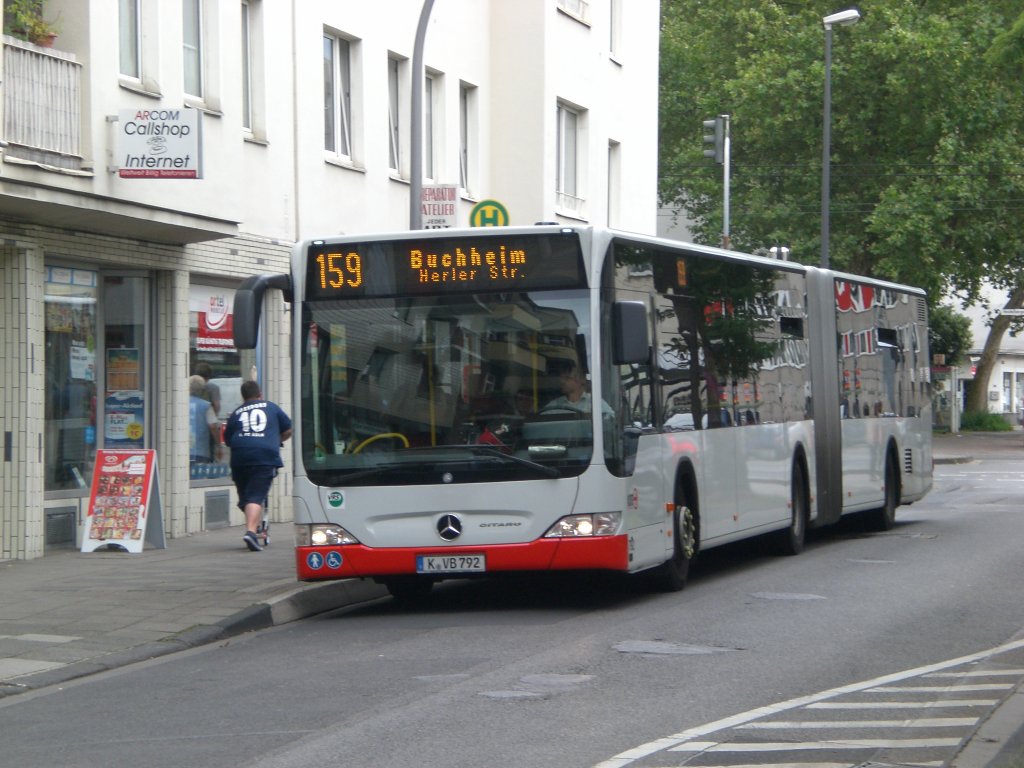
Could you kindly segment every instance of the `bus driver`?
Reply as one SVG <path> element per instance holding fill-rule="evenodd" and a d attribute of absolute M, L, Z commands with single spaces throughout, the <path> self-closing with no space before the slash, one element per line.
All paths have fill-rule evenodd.
<path fill-rule="evenodd" d="M 567 362 L 557 371 L 562 394 L 545 405 L 544 410 L 555 409 L 561 409 L 587 413 L 592 412 L 592 396 L 588 389 L 583 375 L 576 364 L 572 362 Z M 613 415 L 612 407 L 602 400 L 602 414 L 606 416 Z"/>

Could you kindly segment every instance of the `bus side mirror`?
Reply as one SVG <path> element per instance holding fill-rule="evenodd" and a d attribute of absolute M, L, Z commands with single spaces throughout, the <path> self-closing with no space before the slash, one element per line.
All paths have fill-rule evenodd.
<path fill-rule="evenodd" d="M 236 349 L 254 349 L 257 343 L 263 299 L 265 293 L 268 288 L 277 288 L 283 291 L 285 300 L 290 302 L 292 298 L 292 288 L 290 276 L 286 274 L 258 275 L 246 278 L 236 291 L 233 304 L 233 338 Z"/>
<path fill-rule="evenodd" d="M 646 307 L 643 302 L 633 301 L 620 301 L 613 304 L 612 309 L 613 328 L 612 333 L 612 362 L 617 365 L 628 364 L 639 364 L 649 362 L 649 334 Z"/>

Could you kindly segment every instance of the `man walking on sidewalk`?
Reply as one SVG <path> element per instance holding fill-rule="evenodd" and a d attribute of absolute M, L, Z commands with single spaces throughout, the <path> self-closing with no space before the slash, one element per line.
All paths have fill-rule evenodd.
<path fill-rule="evenodd" d="M 251 551 L 262 551 L 257 535 L 272 482 L 283 462 L 280 455 L 280 448 L 292 433 L 292 422 L 288 415 L 276 404 L 263 398 L 259 385 L 254 381 L 244 381 L 241 386 L 242 404 L 233 411 L 226 424 L 224 440 L 231 453 L 230 462 L 232 477 L 239 496 L 238 506 L 245 514 L 247 530 L 242 540 Z"/>

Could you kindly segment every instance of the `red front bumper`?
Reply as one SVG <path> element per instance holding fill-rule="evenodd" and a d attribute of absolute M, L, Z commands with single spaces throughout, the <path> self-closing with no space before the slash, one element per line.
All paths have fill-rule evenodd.
<path fill-rule="evenodd" d="M 362 545 L 328 546 L 300 546 L 295 551 L 297 576 L 300 581 L 306 581 L 416 574 L 416 555 L 485 554 L 487 573 L 522 571 L 573 570 L 603 570 L 626 571 L 628 567 L 628 543 L 626 535 L 585 538 L 546 538 L 523 544 L 510 544 L 475 547 L 463 546 L 457 547 L 373 548 Z M 444 575 L 450 578 L 459 578 L 459 573 Z"/>

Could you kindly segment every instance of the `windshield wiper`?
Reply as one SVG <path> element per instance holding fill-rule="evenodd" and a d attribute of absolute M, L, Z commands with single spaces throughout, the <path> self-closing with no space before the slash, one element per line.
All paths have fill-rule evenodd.
<path fill-rule="evenodd" d="M 474 454 L 480 454 L 523 466 L 549 478 L 556 478 L 561 477 L 561 473 L 555 468 L 504 452 L 495 447 L 481 444 L 447 444 L 436 446 L 426 446 L 404 450 L 403 453 L 408 453 L 414 451 L 428 452 L 441 450 L 458 451 L 468 451 Z"/>
<path fill-rule="evenodd" d="M 504 452 L 497 448 L 484 445 L 473 445 L 459 446 L 459 447 L 468 448 L 474 453 L 479 453 L 509 461 L 534 470 L 547 477 L 556 478 L 562 475 L 557 469 L 526 459 Z"/>
<path fill-rule="evenodd" d="M 428 446 L 406 449 L 401 452 L 406 455 L 413 452 L 460 451 L 495 458 L 507 463 L 517 464 L 548 478 L 559 478 L 561 474 L 558 469 L 506 453 L 492 446 L 473 444 L 452 444 L 439 446 Z M 327 479 L 327 484 L 333 486 L 343 486 L 367 478 L 377 477 L 396 471 L 418 472 L 424 469 L 422 465 L 410 462 L 396 464 L 387 464 L 346 473 L 338 471 L 332 472 Z"/>

